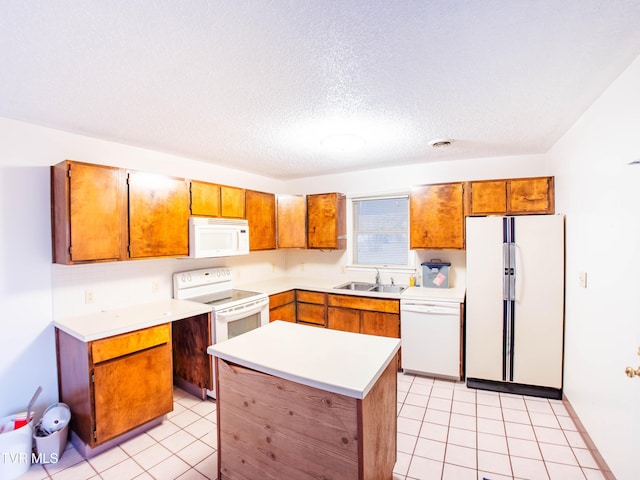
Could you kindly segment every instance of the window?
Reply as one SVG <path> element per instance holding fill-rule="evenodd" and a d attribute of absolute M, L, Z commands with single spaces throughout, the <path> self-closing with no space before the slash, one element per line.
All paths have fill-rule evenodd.
<path fill-rule="evenodd" d="M 408 205 L 408 196 L 394 196 L 392 197 L 385 197 L 353 199 L 353 263 L 358 265 L 408 266 L 409 260 Z"/>

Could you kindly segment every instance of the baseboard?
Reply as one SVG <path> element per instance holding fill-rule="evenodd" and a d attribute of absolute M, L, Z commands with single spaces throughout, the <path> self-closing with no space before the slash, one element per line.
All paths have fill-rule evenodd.
<path fill-rule="evenodd" d="M 562 402 L 567 410 L 587 448 L 593 457 L 599 469 L 604 476 L 606 480 L 617 480 L 597 448 L 569 401 L 565 394 L 562 397 Z"/>
<path fill-rule="evenodd" d="M 477 389 L 506 393 L 518 394 L 543 398 L 561 400 L 562 398 L 562 390 L 556 388 L 536 386 L 506 382 L 502 382 L 472 378 L 466 378 L 467 387 Z"/>

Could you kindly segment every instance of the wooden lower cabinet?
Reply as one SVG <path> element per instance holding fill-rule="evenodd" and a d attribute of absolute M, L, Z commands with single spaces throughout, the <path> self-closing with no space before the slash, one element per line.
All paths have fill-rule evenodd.
<path fill-rule="evenodd" d="M 384 336 L 395 338 L 400 338 L 400 313 L 399 300 L 373 298 L 357 296 L 328 294 L 327 327 L 333 329 L 357 333 Z M 401 352 L 398 352 L 398 368 L 401 368 Z"/>
<path fill-rule="evenodd" d="M 186 391 L 199 397 L 204 400 L 206 396 L 206 389 L 213 390 L 212 379 L 213 363 L 211 357 L 206 351 L 207 347 L 212 343 L 212 336 L 211 313 L 206 313 L 172 322 L 172 347 L 173 369 L 173 383 Z"/>
<path fill-rule="evenodd" d="M 218 357 L 217 364 L 219 397 L 217 410 L 219 479 L 284 479 L 293 480 L 320 479 L 387 480 L 391 478 L 396 458 L 396 426 L 397 375 L 393 359 L 387 366 L 368 394 L 360 399 L 316 388 L 227 362 Z"/>
<path fill-rule="evenodd" d="M 327 325 L 327 294 L 319 292 L 315 292 L 303 290 L 296 290 L 296 318 L 298 323 L 305 323 L 323 327 Z"/>
<path fill-rule="evenodd" d="M 294 289 L 280 293 L 274 294 L 269 297 L 269 315 L 270 321 L 281 320 L 296 323 L 296 314 L 295 293 Z"/>
<path fill-rule="evenodd" d="M 56 328 L 56 335 L 60 401 L 66 403 L 71 409 L 70 428 L 88 448 L 94 448 L 166 414 L 173 410 L 172 354 L 171 343 L 171 326 L 169 323 L 89 342 L 84 342 Z"/>

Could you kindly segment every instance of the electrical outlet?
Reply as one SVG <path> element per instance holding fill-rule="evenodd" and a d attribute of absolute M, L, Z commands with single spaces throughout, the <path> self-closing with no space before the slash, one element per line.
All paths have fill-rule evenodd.
<path fill-rule="evenodd" d="M 91 289 L 86 289 L 85 292 L 85 302 L 86 304 L 90 304 L 94 303 L 95 299 L 94 291 Z"/>
<path fill-rule="evenodd" d="M 305 265 L 306 264 L 302 263 L 300 265 L 300 271 L 304 271 L 305 269 Z"/>
<path fill-rule="evenodd" d="M 272 273 L 275 273 L 276 269 L 276 267 L 275 263 L 273 263 L 271 264 L 272 268 Z"/>
<path fill-rule="evenodd" d="M 158 293 L 159 291 L 159 283 L 157 280 L 153 280 L 155 281 L 152 281 L 151 289 L 152 293 Z"/>
<path fill-rule="evenodd" d="M 580 272 L 579 275 L 579 283 L 580 287 L 585 288 L 587 288 L 587 273 L 585 272 Z"/>

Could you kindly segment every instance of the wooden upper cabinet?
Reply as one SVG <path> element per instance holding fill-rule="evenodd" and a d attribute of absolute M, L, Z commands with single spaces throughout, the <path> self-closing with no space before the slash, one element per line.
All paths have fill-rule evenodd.
<path fill-rule="evenodd" d="M 416 249 L 445 248 L 464 249 L 464 213 L 463 186 L 462 182 L 425 185 L 413 188 L 410 195 L 410 249 Z"/>
<path fill-rule="evenodd" d="M 326 194 L 319 194 L 307 195 L 307 240 L 308 248 L 313 249 L 342 249 L 346 248 L 346 198 L 344 194 L 336 193 L 328 193 Z"/>
<path fill-rule="evenodd" d="M 277 248 L 306 248 L 307 244 L 306 227 L 307 206 L 305 196 L 299 195 L 277 195 L 276 212 L 277 238 Z"/>
<path fill-rule="evenodd" d="M 220 187 L 220 214 L 222 217 L 233 218 L 245 218 L 245 189 L 222 185 Z"/>
<path fill-rule="evenodd" d="M 276 231 L 275 208 L 275 194 L 261 192 L 250 190 L 246 190 L 245 195 L 245 202 L 246 216 L 249 226 L 249 243 L 251 251 L 260 250 L 276 249 Z"/>
<path fill-rule="evenodd" d="M 494 214 L 498 215 L 506 213 L 507 209 L 506 181 L 502 180 L 490 181 L 485 181 L 469 182 L 468 193 L 470 200 L 468 211 L 468 215 L 483 215 Z"/>
<path fill-rule="evenodd" d="M 65 161 L 51 167 L 53 263 L 69 264 L 100 261 L 110 261 L 119 260 L 124 254 L 126 219 L 126 198 L 121 169 L 70 161 Z"/>
<path fill-rule="evenodd" d="M 192 180 L 190 184 L 191 208 L 191 215 L 220 217 L 221 213 L 221 189 L 220 185 L 194 180 Z"/>
<path fill-rule="evenodd" d="M 534 178 L 512 179 L 507 182 L 507 199 L 508 213 L 515 214 L 553 214 L 555 210 L 554 199 L 554 177 L 542 177 L 540 178 Z"/>
<path fill-rule="evenodd" d="M 129 208 L 129 252 L 130 258 L 138 258 L 171 256 L 175 257 L 188 255 L 189 188 L 187 182 L 183 179 L 141 172 L 129 171 L 128 176 Z"/>
<path fill-rule="evenodd" d="M 468 215 L 507 215 L 530 214 L 554 214 L 554 177 L 533 177 L 528 178 L 475 181 L 468 182 L 467 194 L 468 210 Z"/>

